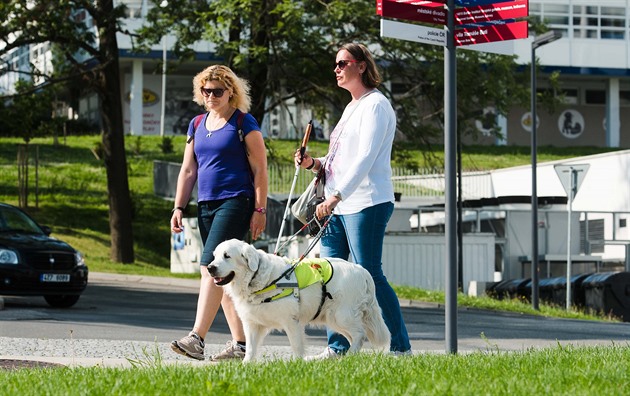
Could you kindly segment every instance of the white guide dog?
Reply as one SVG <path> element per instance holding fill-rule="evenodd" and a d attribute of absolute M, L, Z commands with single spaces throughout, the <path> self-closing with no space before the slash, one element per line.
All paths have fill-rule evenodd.
<path fill-rule="evenodd" d="M 218 245 L 214 252 L 215 260 L 207 267 L 216 284 L 225 288 L 226 293 L 230 296 L 243 323 L 247 346 L 244 361 L 254 360 L 265 337 L 273 329 L 285 330 L 295 356 L 303 358 L 305 349 L 305 328 L 307 324 L 323 325 L 345 336 L 351 344 L 349 354 L 360 350 L 366 337 L 373 347 L 384 352 L 389 350 L 391 335 L 384 322 L 375 294 L 375 286 L 371 276 L 363 267 L 340 259 L 326 259 L 332 265 L 332 276 L 327 283 L 320 281 L 301 289 L 291 287 L 287 290 L 283 288 L 296 280 L 288 280 L 293 268 L 287 259 L 259 250 L 242 241 L 232 239 Z"/>

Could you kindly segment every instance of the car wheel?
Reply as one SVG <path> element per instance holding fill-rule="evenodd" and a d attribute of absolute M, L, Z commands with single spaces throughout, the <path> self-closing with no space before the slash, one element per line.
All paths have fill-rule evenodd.
<path fill-rule="evenodd" d="M 73 306 L 79 299 L 81 295 L 48 295 L 43 297 L 47 303 L 53 307 L 60 308 L 67 308 Z"/>

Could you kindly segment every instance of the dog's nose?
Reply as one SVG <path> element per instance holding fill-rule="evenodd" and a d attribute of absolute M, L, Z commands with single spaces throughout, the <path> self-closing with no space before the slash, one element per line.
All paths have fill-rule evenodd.
<path fill-rule="evenodd" d="M 209 264 L 207 267 L 208 271 L 211 276 L 215 276 L 217 268 L 217 266 L 212 264 Z"/>

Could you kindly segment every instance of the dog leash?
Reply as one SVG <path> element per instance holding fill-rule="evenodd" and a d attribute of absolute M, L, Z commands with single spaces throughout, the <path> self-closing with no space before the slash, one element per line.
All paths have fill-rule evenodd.
<path fill-rule="evenodd" d="M 314 216 L 310 221 L 305 224 L 295 233 L 288 238 L 283 244 L 276 248 L 273 254 L 278 255 L 281 250 L 287 245 L 291 242 L 304 230 L 314 221 L 320 226 L 320 230 L 318 232 L 314 237 L 307 247 L 306 251 L 302 254 L 298 262 L 302 261 L 307 254 L 311 251 L 322 236 L 325 228 L 328 224 L 333 215 L 329 215 L 323 224 Z"/>
<path fill-rule="evenodd" d="M 321 226 L 319 231 L 311 241 L 303 253 L 296 261 L 292 262 L 291 266 L 285 271 L 276 279 L 266 286 L 253 294 L 259 294 L 263 293 L 269 289 L 270 287 L 275 286 L 277 282 L 283 278 L 288 278 L 295 270 L 298 264 L 303 261 L 310 252 L 321 238 L 326 227 L 334 215 L 330 215 L 326 220 Z M 296 233 L 291 236 L 289 240 L 297 236 L 297 235 L 304 227 L 308 226 L 309 222 Z M 275 255 L 278 255 L 278 252 L 274 252 Z"/>

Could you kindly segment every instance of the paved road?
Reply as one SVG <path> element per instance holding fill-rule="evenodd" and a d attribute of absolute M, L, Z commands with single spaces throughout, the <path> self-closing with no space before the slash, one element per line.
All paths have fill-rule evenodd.
<path fill-rule="evenodd" d="M 77 304 L 69 309 L 54 309 L 49 307 L 41 297 L 5 297 L 5 309 L 0 311 L 0 359 L 32 359 L 61 362 L 67 364 L 93 364 L 128 365 L 130 359 L 137 359 L 158 350 L 164 360 L 176 362 L 193 362 L 171 352 L 167 343 L 186 334 L 193 324 L 196 304 L 198 281 L 91 273 L 89 286 Z M 630 323 L 607 323 L 548 318 L 480 310 L 459 309 L 457 320 L 458 353 L 482 350 L 519 351 L 534 347 L 552 346 L 559 344 L 587 345 L 627 343 L 630 338 Z M 430 352 L 444 353 L 446 349 L 444 308 L 434 304 L 419 304 L 402 301 L 404 315 L 415 353 Z M 211 354 L 220 350 L 229 337 L 226 321 L 220 312 L 207 338 L 206 354 Z M 276 331 L 268 336 L 264 350 L 267 355 L 288 356 L 290 349 L 285 335 Z M 321 329 L 309 329 L 307 333 L 308 353 L 316 353 L 325 346 L 325 332 Z"/>

